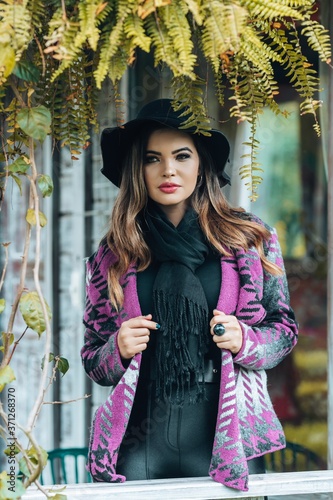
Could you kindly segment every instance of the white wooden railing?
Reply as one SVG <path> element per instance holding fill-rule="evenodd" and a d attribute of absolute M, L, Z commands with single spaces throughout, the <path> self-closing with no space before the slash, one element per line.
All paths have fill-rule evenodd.
<path fill-rule="evenodd" d="M 248 499 L 259 499 L 265 496 L 284 497 L 296 500 L 298 495 L 304 495 L 303 499 L 311 499 L 320 498 L 320 493 L 326 493 L 325 499 L 333 499 L 333 469 L 324 471 L 313 471 L 290 473 L 274 473 L 250 476 L 249 491 L 245 493 L 230 489 L 215 482 L 208 477 L 138 481 L 131 481 L 123 483 L 92 483 L 67 485 L 64 491 L 62 485 L 50 487 L 54 495 L 58 488 L 60 493 L 67 495 L 67 500 L 108 500 L 116 498 L 118 500 L 179 500 L 190 499 L 194 500 L 233 499 L 237 498 Z M 23 495 L 22 500 L 40 500 L 45 499 L 45 495 L 34 487 L 30 487 L 27 493 Z"/>

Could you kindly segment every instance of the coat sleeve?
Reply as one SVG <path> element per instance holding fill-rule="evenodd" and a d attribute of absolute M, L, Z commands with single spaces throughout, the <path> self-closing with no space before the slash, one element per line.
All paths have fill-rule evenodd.
<path fill-rule="evenodd" d="M 234 357 L 234 362 L 247 369 L 267 369 L 272 368 L 281 362 L 290 352 L 297 343 L 298 333 L 298 326 L 295 320 L 295 316 L 290 304 L 290 299 L 288 285 L 281 250 L 275 230 L 271 230 L 271 238 L 264 246 L 265 255 L 272 262 L 276 264 L 283 270 L 283 274 L 277 276 L 263 270 L 263 293 L 261 303 L 266 313 L 260 323 L 254 325 L 250 325 L 240 320 L 243 336 L 243 342 L 242 347 L 238 354 Z"/>
<path fill-rule="evenodd" d="M 118 346 L 117 337 L 121 321 L 121 314 L 116 311 L 112 310 L 110 302 L 108 298 L 107 277 L 106 271 L 108 267 L 107 250 L 102 247 L 86 262 L 86 298 L 83 321 L 85 327 L 84 344 L 81 350 L 81 356 L 84 368 L 88 376 L 95 382 L 103 386 L 116 385 L 127 369 L 123 365 Z"/>

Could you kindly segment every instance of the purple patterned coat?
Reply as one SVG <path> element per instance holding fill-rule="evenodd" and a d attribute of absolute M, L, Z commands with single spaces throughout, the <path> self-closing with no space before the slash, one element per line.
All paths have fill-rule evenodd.
<path fill-rule="evenodd" d="M 267 391 L 265 370 L 276 366 L 292 349 L 297 341 L 297 327 L 289 301 L 289 293 L 285 274 L 276 277 L 264 271 L 257 251 L 253 248 L 246 252 L 238 249 L 232 257 L 221 256 L 222 280 L 218 302 L 216 308 L 227 314 L 235 315 L 239 321 L 243 332 L 243 345 L 236 357 L 226 350 L 221 350 L 221 375 L 219 405 L 211 463 L 209 474 L 214 480 L 232 488 L 248 491 L 248 473 L 247 460 L 285 447 L 285 438 L 281 425 L 274 411 Z M 86 308 L 84 314 L 85 342 L 81 352 L 84 368 L 91 379 L 101 385 L 112 387 L 107 400 L 96 411 L 92 425 L 87 467 L 95 481 L 122 482 L 127 478 L 116 473 L 118 452 L 127 426 L 134 398 L 140 370 L 141 354 L 135 355 L 126 369 L 123 365 L 117 344 L 117 335 L 123 320 L 141 315 L 136 285 L 136 265 L 131 266 L 121 280 L 125 301 L 119 313 L 112 309 L 108 299 L 107 284 L 107 270 L 116 258 L 106 245 L 101 245 L 98 250 L 87 262 Z M 273 262 L 283 267 L 281 252 L 275 231 L 270 228 L 271 237 L 265 246 L 265 255 Z"/>

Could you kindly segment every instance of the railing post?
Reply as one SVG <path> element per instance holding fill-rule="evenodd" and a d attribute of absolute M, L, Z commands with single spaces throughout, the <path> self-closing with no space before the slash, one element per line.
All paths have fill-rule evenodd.
<path fill-rule="evenodd" d="M 328 210 L 327 216 L 328 244 L 327 256 L 328 260 L 327 285 L 327 340 L 328 362 L 327 376 L 328 388 L 328 414 L 327 418 L 328 422 L 328 455 L 327 457 L 328 469 L 333 469 L 333 72 L 331 67 L 322 62 L 321 66 L 322 78 L 322 82 L 326 98 L 323 107 L 323 126 L 328 129 L 323 131 L 323 137 L 324 157 L 326 161 Z M 333 8 L 331 0 L 322 0 L 321 5 L 322 22 L 333 35 Z"/>

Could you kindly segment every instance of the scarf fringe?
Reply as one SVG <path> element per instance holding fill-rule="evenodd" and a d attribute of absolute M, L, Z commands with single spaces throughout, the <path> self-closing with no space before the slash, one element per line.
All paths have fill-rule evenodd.
<path fill-rule="evenodd" d="M 204 357 L 208 349 L 209 336 L 207 331 L 208 319 L 208 310 L 183 295 L 177 294 L 169 294 L 164 291 L 155 290 L 153 295 L 156 317 L 161 325 L 158 337 L 156 354 L 157 364 L 156 397 L 172 404 L 183 406 L 186 392 L 188 393 L 188 400 L 190 404 L 194 404 L 204 399 L 205 395 L 204 372 Z M 196 360 L 195 365 L 192 358 Z"/>

